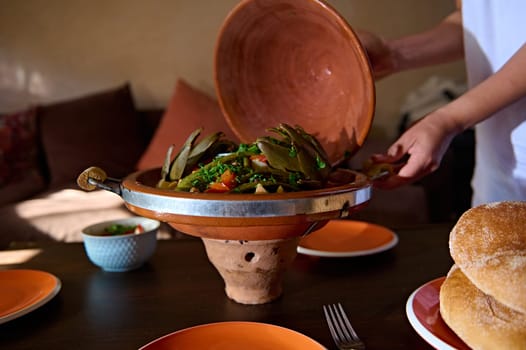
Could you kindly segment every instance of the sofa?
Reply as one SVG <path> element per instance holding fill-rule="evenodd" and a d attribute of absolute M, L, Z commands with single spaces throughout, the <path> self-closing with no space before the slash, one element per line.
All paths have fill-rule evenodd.
<path fill-rule="evenodd" d="M 179 78 L 166 108 L 155 110 L 140 110 L 136 108 L 131 87 L 128 83 L 106 90 L 51 104 L 30 107 L 22 111 L 0 115 L 0 221 L 2 225 L 0 232 L 0 250 L 20 243 L 51 240 L 70 242 L 81 241 L 80 231 L 87 225 L 105 220 L 133 216 L 119 196 L 111 192 L 100 190 L 85 192 L 76 186 L 76 178 L 85 169 L 91 166 L 97 166 L 105 170 L 109 177 L 122 178 L 134 171 L 161 166 L 168 148 L 171 144 L 180 147 L 192 131 L 203 126 L 205 134 L 221 130 L 230 138 L 236 140 L 235 136 L 230 130 L 215 99 Z M 373 190 L 373 196 L 368 206 L 351 217 L 394 227 L 428 223 L 429 217 L 425 187 L 417 185 L 390 191 Z M 369 138 L 353 160 L 355 168 L 359 169 L 363 160 L 372 153 L 385 151 L 390 141 Z M 183 235 L 163 223 L 159 235 L 159 239 L 170 239 Z"/>
<path fill-rule="evenodd" d="M 170 143 L 180 147 L 191 131 L 204 125 L 204 133 L 223 129 L 229 137 L 235 138 L 229 130 L 216 101 L 180 78 L 176 84 L 173 95 L 165 109 L 142 110 L 136 109 L 130 84 L 124 83 L 120 86 L 52 104 L 28 107 L 24 110 L 0 115 L 0 221 L 3 227 L 0 231 L 0 250 L 17 243 L 52 240 L 71 242 L 81 241 L 80 233 L 83 227 L 101 221 L 134 215 L 125 208 L 123 200 L 116 194 L 102 190 L 87 192 L 80 190 L 76 184 L 76 177 L 89 166 L 97 166 L 105 170 L 112 178 L 122 178 L 136 170 L 161 166 Z M 163 223 L 159 238 L 170 238 L 180 234 Z"/>

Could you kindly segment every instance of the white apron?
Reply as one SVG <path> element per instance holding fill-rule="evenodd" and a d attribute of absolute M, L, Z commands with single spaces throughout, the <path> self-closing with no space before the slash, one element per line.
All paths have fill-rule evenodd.
<path fill-rule="evenodd" d="M 509 200 L 526 200 L 526 97 L 523 98 L 499 112 L 475 127 L 476 143 L 474 176 L 472 180 L 473 194 L 472 206 L 496 201 Z M 464 43 L 469 87 L 476 85 L 501 68 L 506 62 L 526 41 L 526 0 L 462 0 L 462 7 L 464 31 Z"/>

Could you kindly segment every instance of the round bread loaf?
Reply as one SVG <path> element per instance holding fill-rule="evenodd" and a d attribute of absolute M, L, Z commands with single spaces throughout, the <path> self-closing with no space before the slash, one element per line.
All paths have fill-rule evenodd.
<path fill-rule="evenodd" d="M 474 350 L 485 349 L 497 350 L 501 349 L 512 350 L 526 349 L 526 315 L 505 306 L 476 288 L 458 267 L 454 265 L 449 272 L 440 289 L 440 313 L 445 322 L 462 340 Z"/>
<path fill-rule="evenodd" d="M 503 304 L 515 310 L 526 313 L 526 202 L 499 202 L 471 208 L 460 217 L 450 234 L 449 246 L 451 255 L 455 263 L 476 287 L 486 294 L 490 295 Z"/>

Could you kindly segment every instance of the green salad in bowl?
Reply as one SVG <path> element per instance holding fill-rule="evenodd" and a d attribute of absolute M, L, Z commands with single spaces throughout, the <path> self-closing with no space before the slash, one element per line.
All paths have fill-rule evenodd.
<path fill-rule="evenodd" d="M 145 232 L 145 231 L 144 227 L 140 224 L 132 225 L 116 224 L 114 223 L 104 228 L 103 232 L 100 233 L 101 236 L 113 236 L 129 234 L 137 234 Z"/>

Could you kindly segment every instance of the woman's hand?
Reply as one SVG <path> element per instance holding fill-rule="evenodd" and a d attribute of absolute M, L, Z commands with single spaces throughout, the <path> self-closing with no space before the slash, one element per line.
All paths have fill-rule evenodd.
<path fill-rule="evenodd" d="M 396 72 L 397 68 L 395 53 L 384 39 L 373 33 L 365 31 L 357 30 L 356 33 L 368 55 L 375 79 L 380 79 Z"/>
<path fill-rule="evenodd" d="M 376 154 L 370 157 L 369 163 L 374 164 L 383 163 L 392 164 L 394 169 L 399 169 L 393 173 L 374 182 L 375 187 L 386 189 L 390 189 L 414 182 L 429 174 L 437 169 L 447 149 L 455 135 L 459 132 L 458 128 L 448 125 L 448 116 L 444 115 L 441 110 L 437 110 L 414 124 L 389 148 L 386 154 Z"/>

